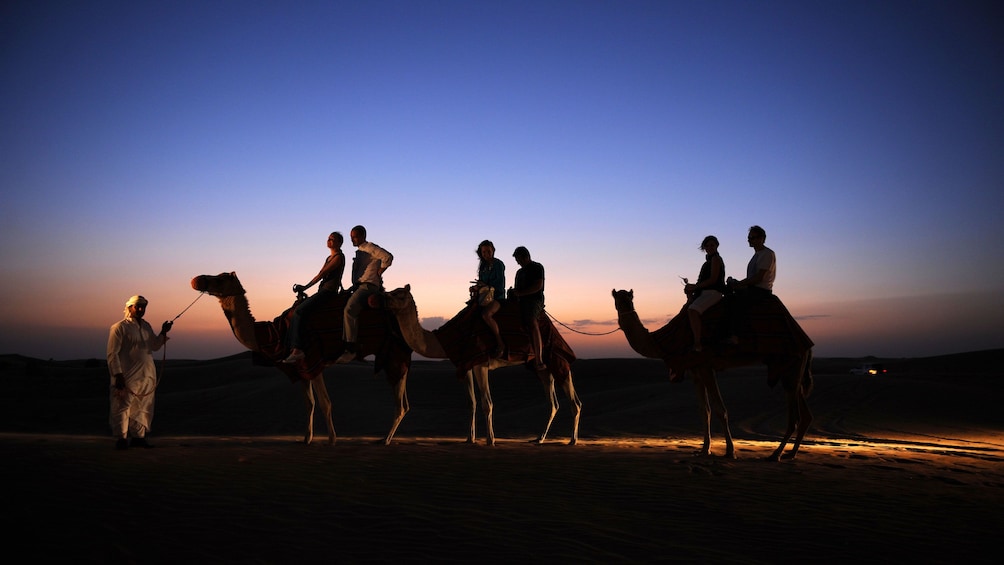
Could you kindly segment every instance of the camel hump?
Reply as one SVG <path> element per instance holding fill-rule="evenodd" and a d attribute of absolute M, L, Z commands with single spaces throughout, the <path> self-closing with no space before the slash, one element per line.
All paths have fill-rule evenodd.
<path fill-rule="evenodd" d="M 745 315 L 746 331 L 740 337 L 740 342 L 745 337 L 751 349 L 760 354 L 794 354 L 799 355 L 811 349 L 815 345 L 776 295 L 771 294 L 761 299 L 752 301 Z"/>
<path fill-rule="evenodd" d="M 760 299 L 750 301 L 743 310 L 733 311 L 736 302 L 730 297 L 709 308 L 703 316 L 702 340 L 715 346 L 716 355 L 728 357 L 736 355 L 755 356 L 773 355 L 792 356 L 802 355 L 815 345 L 776 295 L 768 295 Z M 651 333 L 652 339 L 664 359 L 678 370 L 686 368 L 693 337 L 685 305 L 664 327 Z M 738 338 L 738 345 L 723 348 L 722 344 L 733 332 Z"/>

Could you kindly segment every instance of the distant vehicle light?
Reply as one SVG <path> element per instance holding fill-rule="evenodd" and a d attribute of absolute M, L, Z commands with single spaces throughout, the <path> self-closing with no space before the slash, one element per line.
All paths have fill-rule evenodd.
<path fill-rule="evenodd" d="M 876 363 L 874 364 L 864 364 L 859 367 L 852 368 L 850 371 L 851 374 L 864 375 L 878 375 L 887 373 L 887 369 L 881 363 Z"/>

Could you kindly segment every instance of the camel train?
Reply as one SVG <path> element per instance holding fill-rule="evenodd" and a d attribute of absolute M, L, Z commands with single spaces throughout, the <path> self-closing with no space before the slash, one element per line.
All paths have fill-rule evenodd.
<path fill-rule="evenodd" d="M 413 349 L 425 357 L 452 360 L 467 383 L 471 417 L 467 442 L 476 442 L 476 412 L 478 403 L 474 384 L 480 389 L 480 403 L 486 419 L 488 445 L 494 445 L 493 405 L 488 378 L 489 371 L 498 367 L 527 364 L 534 361 L 526 334 L 519 326 L 518 315 L 510 309 L 499 313 L 500 325 L 509 339 L 508 358 L 490 358 L 482 346 L 484 337 L 475 327 L 481 318 L 468 316 L 464 310 L 452 321 L 435 332 L 424 331 L 419 325 L 414 301 L 407 287 L 385 294 L 386 308 L 365 308 L 360 324 L 358 359 L 375 355 L 375 371 L 384 371 L 395 395 L 395 412 L 384 443 L 389 445 L 409 408 L 406 384 Z M 347 293 L 332 294 L 329 303 L 316 307 L 316 314 L 309 318 L 307 332 L 312 338 L 303 361 L 295 364 L 280 363 L 288 354 L 285 338 L 296 303 L 270 322 L 259 322 L 252 316 L 245 291 L 235 272 L 195 276 L 190 283 L 193 289 L 217 297 L 236 339 L 252 352 L 256 363 L 276 366 L 293 381 L 302 383 L 308 413 L 305 443 L 310 443 L 313 436 L 313 415 L 318 402 L 328 428 L 330 444 L 336 439 L 331 413 L 331 403 L 323 379 L 323 370 L 333 364 L 345 347 L 342 337 L 342 312 L 348 297 Z M 573 428 L 570 443 L 577 443 L 581 403 L 574 389 L 570 367 L 575 358 L 574 353 L 546 317 L 542 317 L 541 328 L 546 337 L 543 355 L 547 360 L 548 368 L 537 371 L 549 402 L 548 418 L 536 442 L 544 443 L 559 407 L 555 386 L 557 380 L 572 404 Z"/>
<path fill-rule="evenodd" d="M 633 291 L 612 290 L 619 326 L 633 350 L 644 357 L 661 359 L 666 363 L 671 381 L 681 380 L 686 372 L 693 378 L 704 425 L 703 455 L 711 454 L 711 418 L 716 414 L 724 432 L 727 458 L 737 458 L 726 409 L 716 378 L 716 370 L 755 364 L 766 364 L 768 386 L 781 382 L 786 394 L 788 421 L 784 437 L 769 458 L 775 460 L 795 458 L 812 418 L 806 400 L 812 389 L 812 343 L 777 298 L 751 311 L 738 346 L 717 346 L 696 353 L 685 308 L 661 329 L 651 332 L 643 326 L 633 306 Z M 384 371 L 395 398 L 394 416 L 384 442 L 389 445 L 409 408 L 406 386 L 412 351 L 430 359 L 450 359 L 468 390 L 470 413 L 468 443 L 477 442 L 476 413 L 479 402 L 486 421 L 486 444 L 495 445 L 493 406 L 489 381 L 490 370 L 511 365 L 536 366 L 528 334 L 521 326 L 518 311 L 512 304 L 502 307 L 495 317 L 507 345 L 505 356 L 495 357 L 495 340 L 475 308 L 466 308 L 437 330 L 430 331 L 420 327 L 418 310 L 409 285 L 372 298 L 361 320 L 358 359 L 373 355 L 375 372 Z M 195 276 L 191 288 L 217 297 L 236 339 L 252 352 L 257 363 L 275 365 L 291 379 L 302 383 L 308 414 L 305 443 L 312 442 L 314 408 L 318 402 L 328 427 L 330 444 L 337 438 L 331 420 L 331 405 L 322 376 L 323 369 L 333 363 L 346 344 L 341 340 L 342 312 L 348 295 L 340 293 L 313 318 L 309 330 L 313 337 L 303 361 L 294 365 L 279 363 L 289 353 L 284 340 L 295 304 L 270 322 L 259 322 L 251 315 L 245 291 L 235 273 Z M 544 443 L 559 408 L 557 386 L 561 388 L 570 402 L 573 424 L 569 444 L 576 445 L 582 405 L 574 387 L 571 366 L 576 357 L 544 312 L 539 320 L 544 338 L 544 368 L 535 371 L 542 384 L 550 408 L 536 443 Z M 726 300 L 706 311 L 703 333 L 711 338 L 722 333 Z M 783 452 L 790 440 L 793 444 L 787 455 Z"/>

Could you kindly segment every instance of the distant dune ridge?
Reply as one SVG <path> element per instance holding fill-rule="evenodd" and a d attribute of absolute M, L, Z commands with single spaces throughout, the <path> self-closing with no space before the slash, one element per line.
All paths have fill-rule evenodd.
<path fill-rule="evenodd" d="M 546 445 L 533 446 L 547 407 L 535 375 L 517 366 L 492 372 L 497 446 L 466 445 L 467 396 L 450 363 L 415 360 L 408 385 L 411 408 L 391 446 L 379 445 L 393 414 L 390 386 L 364 362 L 325 370 L 339 441 L 334 446 L 301 444 L 304 413 L 300 389 L 274 368 L 252 365 L 248 352 L 209 361 L 167 361 L 150 438 L 156 449 L 115 452 L 108 428 L 107 370 L 100 360 L 45 361 L 13 355 L 0 355 L 0 435 L 10 503 L 3 519 L 17 553 L 21 548 L 33 556 L 103 562 L 251 561 L 284 562 L 305 557 L 347 561 L 556 559 L 567 561 L 691 560 L 721 562 L 800 560 L 835 562 L 886 554 L 932 562 L 987 562 L 1004 521 L 1004 420 L 1000 408 L 1004 349 L 921 359 L 815 359 L 815 392 L 808 398 L 815 419 L 796 462 L 770 463 L 760 460 L 771 452 L 785 425 L 781 388 L 769 389 L 763 369 L 730 370 L 719 375 L 740 460 L 724 460 L 721 435 L 713 437 L 712 457 L 698 457 L 701 428 L 691 381 L 671 385 L 662 362 L 644 359 L 588 359 L 572 365 L 583 406 L 579 446 L 565 446 L 571 426 L 565 399 Z M 852 367 L 881 361 L 890 371 L 885 376 L 851 375 Z"/>

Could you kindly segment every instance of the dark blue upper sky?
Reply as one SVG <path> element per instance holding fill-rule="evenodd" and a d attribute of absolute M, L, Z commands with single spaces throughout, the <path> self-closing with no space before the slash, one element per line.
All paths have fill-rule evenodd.
<path fill-rule="evenodd" d="M 513 276 L 512 247 L 525 244 L 547 268 L 548 310 L 561 320 L 596 332 L 614 321 L 610 288 L 632 288 L 651 329 L 659 326 L 683 304 L 678 276 L 695 277 L 703 258 L 696 248 L 706 234 L 718 235 L 729 274 L 742 276 L 750 253 L 744 238 L 750 224 L 763 225 L 780 260 L 776 290 L 826 355 L 920 355 L 1003 346 L 1004 231 L 999 220 L 1004 184 L 1004 22 L 996 2 L 460 2 L 7 2 L 0 10 L 0 173 L 4 302 L 0 350 L 59 357 L 101 354 L 107 326 L 116 321 L 125 298 L 140 291 L 151 298 L 151 315 L 171 317 L 194 297 L 186 281 L 195 274 L 238 270 L 261 318 L 271 318 L 289 304 L 291 283 L 308 281 L 321 265 L 327 233 L 365 223 L 373 240 L 396 254 L 387 286 L 410 284 L 429 324 L 456 313 L 477 264 L 472 250 L 481 239 L 492 239 Z M 236 346 L 216 308 L 199 306 L 174 341 L 192 356 L 226 353 Z M 604 340 L 572 337 L 576 349 L 602 355 L 630 354 L 620 334 Z"/>

